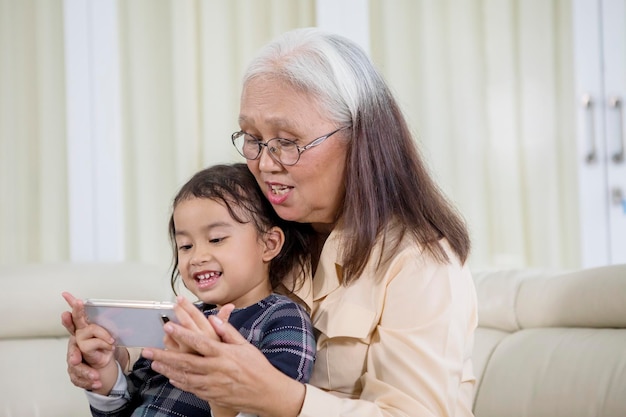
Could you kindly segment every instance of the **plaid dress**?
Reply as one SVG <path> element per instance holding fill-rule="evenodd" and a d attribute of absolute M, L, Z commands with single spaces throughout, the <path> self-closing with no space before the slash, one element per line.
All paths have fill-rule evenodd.
<path fill-rule="evenodd" d="M 274 293 L 254 305 L 241 309 L 235 309 L 228 320 L 248 341 L 259 349 L 275 367 L 287 375 L 301 382 L 307 382 L 311 375 L 315 357 L 316 348 L 313 330 L 309 316 L 302 307 L 287 297 Z M 111 392 L 111 396 L 124 396 L 129 400 L 123 407 L 113 411 L 105 412 L 91 407 L 92 416 L 138 416 L 146 417 L 183 416 L 187 417 L 202 416 L 210 416 L 210 409 L 208 403 L 188 392 L 183 391 L 171 385 L 166 377 L 153 371 L 150 367 L 151 361 L 141 357 L 135 364 L 131 373 L 127 376 L 128 392 L 122 393 Z M 206 316 L 217 314 L 217 309 L 210 305 L 202 305 L 201 308 Z"/>

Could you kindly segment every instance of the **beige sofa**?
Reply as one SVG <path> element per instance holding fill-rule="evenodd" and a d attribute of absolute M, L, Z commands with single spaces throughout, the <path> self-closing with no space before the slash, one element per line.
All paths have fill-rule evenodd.
<path fill-rule="evenodd" d="M 478 378 L 474 409 L 476 417 L 626 417 L 626 265 L 567 272 L 532 270 L 479 272 L 474 273 L 478 294 L 480 321 L 474 353 L 475 372 Z M 69 417 L 90 415 L 84 393 L 70 384 L 66 372 L 65 357 L 67 338 L 60 321 L 60 313 L 66 308 L 60 293 L 66 289 L 79 297 L 171 300 L 167 268 L 128 263 L 111 264 L 69 264 L 0 266 L 0 318 L 0 417 Z"/>
<path fill-rule="evenodd" d="M 626 417 L 626 264 L 565 273 L 526 270 L 502 272 L 482 272 L 474 274 L 478 293 L 479 321 L 474 352 L 475 373 L 479 378 L 475 397 L 474 412 L 477 417 Z"/>
<path fill-rule="evenodd" d="M 67 334 L 60 321 L 61 312 L 68 308 L 60 293 L 67 290 L 79 298 L 117 298 L 155 300 L 167 300 L 172 298 L 167 269 L 134 263 L 86 263 L 82 264 L 38 264 L 18 266 L 0 266 L 0 316 L 2 320 L 0 327 L 0 417 L 74 417 L 91 415 L 84 392 L 72 385 L 66 371 L 66 360 Z"/>

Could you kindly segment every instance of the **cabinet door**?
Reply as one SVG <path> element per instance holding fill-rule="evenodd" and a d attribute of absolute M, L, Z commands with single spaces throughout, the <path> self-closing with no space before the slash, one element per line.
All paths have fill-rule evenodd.
<path fill-rule="evenodd" d="M 626 262 L 626 123 L 625 119 L 626 83 L 626 0 L 575 0 L 573 4 L 574 50 L 576 82 L 576 96 L 578 100 L 577 134 L 580 214 L 582 266 L 587 267 Z"/>
<path fill-rule="evenodd" d="M 582 266 L 587 267 L 609 264 L 610 249 L 608 237 L 608 195 L 606 183 L 606 158 L 604 142 L 604 108 L 602 58 L 601 9 L 599 1 L 577 0 L 573 3 L 574 55 L 577 107 L 577 133 L 579 200 L 580 232 Z"/>
<path fill-rule="evenodd" d="M 608 214 L 610 255 L 610 263 L 626 263 L 626 110 L 626 0 L 603 0 L 602 6 L 604 75 L 605 105 L 605 136 L 608 195 Z"/>

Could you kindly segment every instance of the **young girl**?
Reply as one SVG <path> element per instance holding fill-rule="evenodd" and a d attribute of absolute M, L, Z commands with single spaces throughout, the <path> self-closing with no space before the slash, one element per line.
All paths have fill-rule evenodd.
<path fill-rule="evenodd" d="M 273 365 L 296 380 L 307 382 L 311 373 L 316 349 L 312 326 L 307 312 L 289 298 L 273 292 L 288 274 L 300 274 L 309 263 L 310 227 L 284 221 L 277 216 L 245 164 L 215 165 L 197 173 L 181 189 L 173 201 L 173 211 L 169 224 L 169 233 L 174 255 L 171 284 L 175 292 L 178 278 L 199 300 L 199 306 L 206 316 L 216 314 L 221 306 L 232 303 L 235 308 L 228 319 L 245 338 L 263 352 Z M 207 416 L 210 408 L 208 403 L 171 385 L 167 378 L 151 369 L 151 361 L 141 358 L 135 364 L 130 374 L 125 377 L 114 357 L 112 341 L 106 330 L 92 324 L 76 329 L 76 338 L 84 360 L 90 365 L 100 370 L 102 388 L 87 393 L 93 416 L 131 415 L 152 416 Z M 214 405 L 211 411 L 215 417 L 237 414 Z M 166 337 L 166 347 L 182 349 Z M 207 331 L 213 328 L 207 323 Z"/>

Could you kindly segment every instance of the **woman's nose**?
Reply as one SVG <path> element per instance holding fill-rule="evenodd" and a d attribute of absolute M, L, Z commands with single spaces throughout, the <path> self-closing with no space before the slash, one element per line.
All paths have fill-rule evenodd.
<path fill-rule="evenodd" d="M 282 169 L 282 166 L 275 158 L 271 153 L 267 146 L 263 146 L 259 158 L 259 170 L 266 172 L 270 172 L 280 170 Z"/>

